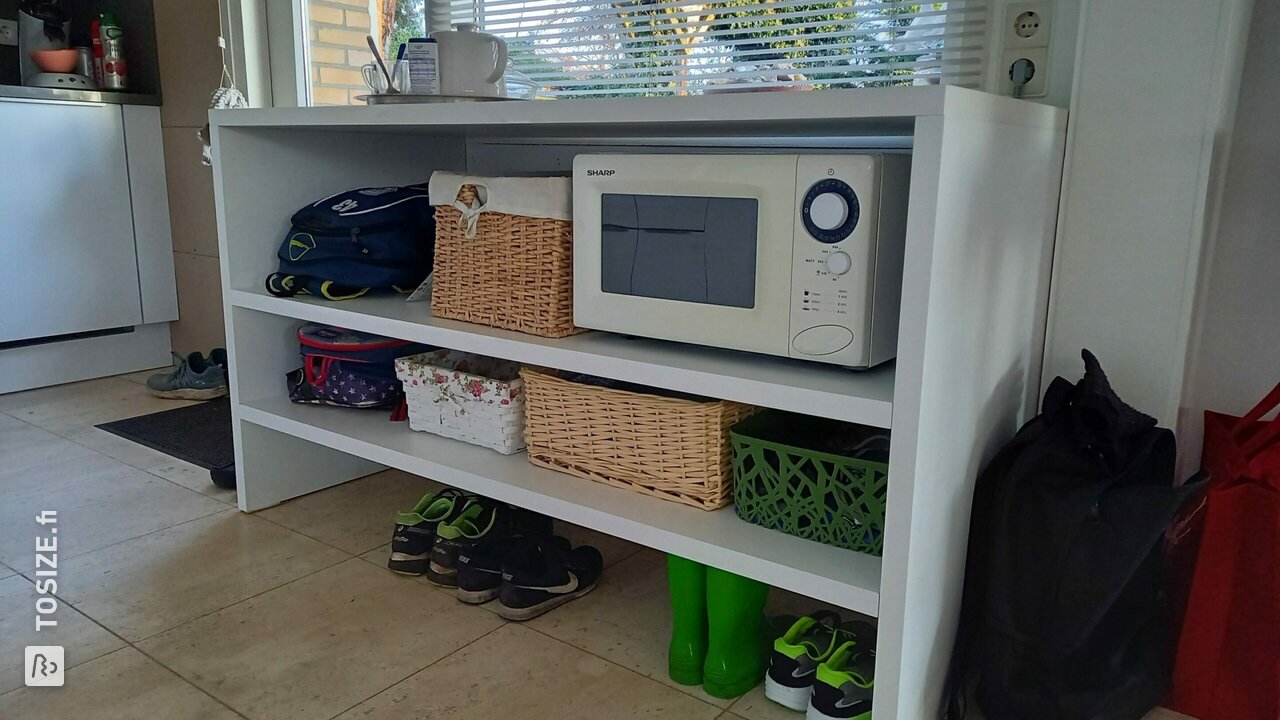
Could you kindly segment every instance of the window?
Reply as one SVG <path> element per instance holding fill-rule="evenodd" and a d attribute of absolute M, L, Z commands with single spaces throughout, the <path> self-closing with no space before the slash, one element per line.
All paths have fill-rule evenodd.
<path fill-rule="evenodd" d="M 425 34 L 423 0 L 302 0 L 306 14 L 305 55 L 309 76 L 310 104 L 321 105 L 364 104 L 355 98 L 368 92 L 361 76 L 361 67 L 373 61 L 365 36 L 372 35 L 382 49 L 384 57 L 394 57 L 395 49 L 409 37 L 419 37 Z"/>
<path fill-rule="evenodd" d="M 353 104 L 365 91 L 359 67 L 371 61 L 364 35 L 373 34 L 389 58 L 405 39 L 463 22 L 474 22 L 507 40 L 512 65 L 541 85 L 543 97 L 611 97 L 945 83 L 977 87 L 982 80 L 988 0 L 950 0 L 946 2 L 904 2 L 900 0 L 726 0 L 695 4 L 680 0 L 307 0 L 307 63 L 311 71 L 311 104 Z"/>
<path fill-rule="evenodd" d="M 659 0 L 426 0 L 428 24 L 432 29 L 470 21 L 507 40 L 513 66 L 533 78 L 550 97 L 600 97 L 829 88 L 945 82 L 976 87 L 982 80 L 986 19 L 986 0 L 953 0 L 935 3 L 863 0 L 725 0 L 707 3 Z"/>

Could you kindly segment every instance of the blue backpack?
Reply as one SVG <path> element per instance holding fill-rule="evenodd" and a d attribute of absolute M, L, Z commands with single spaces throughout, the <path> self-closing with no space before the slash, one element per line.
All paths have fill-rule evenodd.
<path fill-rule="evenodd" d="M 292 225 L 278 251 L 278 271 L 268 276 L 265 286 L 272 295 L 284 297 L 307 294 L 334 300 L 352 299 L 373 292 L 412 292 L 431 272 L 434 252 L 434 219 L 426 184 L 403 187 L 375 187 L 355 189 L 325 198 L 303 208 L 292 216 Z"/>

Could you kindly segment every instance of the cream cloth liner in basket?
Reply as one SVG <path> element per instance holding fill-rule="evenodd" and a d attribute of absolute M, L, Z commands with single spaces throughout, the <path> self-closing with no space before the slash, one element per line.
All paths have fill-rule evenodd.
<path fill-rule="evenodd" d="M 432 206 L 452 206 L 461 212 L 459 226 L 466 225 L 466 237 L 474 238 L 480 213 L 484 211 L 568 221 L 572 221 L 572 184 L 570 178 L 560 177 L 533 178 L 523 177 L 487 177 L 471 176 L 442 171 L 432 173 L 429 183 L 429 199 Z M 477 200 L 471 207 L 457 200 L 460 188 L 469 184 L 477 188 Z"/>

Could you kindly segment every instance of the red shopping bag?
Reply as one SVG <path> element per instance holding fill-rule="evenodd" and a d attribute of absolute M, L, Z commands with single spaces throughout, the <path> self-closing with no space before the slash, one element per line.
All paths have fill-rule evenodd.
<path fill-rule="evenodd" d="M 1210 475 L 1203 532 L 1180 639 L 1169 704 L 1170 708 L 1203 720 L 1280 720 L 1280 420 L 1259 420 L 1280 404 L 1280 386 L 1276 387 L 1259 405 L 1242 418 L 1207 411 L 1202 465 Z"/>

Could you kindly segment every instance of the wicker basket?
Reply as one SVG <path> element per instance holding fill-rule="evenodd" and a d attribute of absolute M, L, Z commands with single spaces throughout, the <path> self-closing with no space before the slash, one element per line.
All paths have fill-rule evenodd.
<path fill-rule="evenodd" d="M 882 555 L 888 478 L 888 463 L 851 457 L 849 451 L 831 452 L 816 449 L 838 436 L 844 446 L 875 446 L 887 450 L 887 431 L 769 410 L 739 423 L 731 429 L 736 512 L 743 520 L 796 536 L 877 556 Z"/>
<path fill-rule="evenodd" d="M 409 412 L 409 425 L 412 430 L 436 434 L 492 449 L 504 454 L 511 454 L 524 449 L 524 399 L 523 382 L 518 376 L 519 365 L 511 362 L 445 349 L 400 358 L 395 361 L 397 377 L 402 381 Z"/>
<path fill-rule="evenodd" d="M 733 501 L 728 428 L 756 410 L 753 406 L 727 401 L 703 401 L 660 396 L 569 381 L 526 368 L 521 371 L 526 391 L 526 415 L 525 436 L 530 460 L 533 464 L 707 510 L 719 509 Z"/>
<path fill-rule="evenodd" d="M 495 212 L 480 212 L 474 237 L 467 238 L 461 210 L 442 204 L 435 209 L 436 230 L 432 314 L 437 317 L 460 320 L 552 338 L 564 337 L 584 330 L 573 325 L 572 221 L 521 216 Z M 476 201 L 476 187 L 464 184 L 457 199 L 470 207 Z"/>

